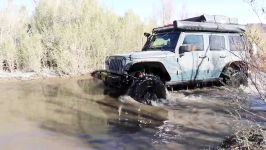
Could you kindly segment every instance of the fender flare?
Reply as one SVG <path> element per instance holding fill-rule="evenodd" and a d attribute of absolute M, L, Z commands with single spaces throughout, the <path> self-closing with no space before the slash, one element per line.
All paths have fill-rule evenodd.
<path fill-rule="evenodd" d="M 142 61 L 140 62 L 136 62 L 128 64 L 125 68 L 125 72 L 126 70 L 129 74 L 131 72 L 138 71 L 140 69 L 146 69 L 150 70 L 147 72 L 160 76 L 161 79 L 165 81 L 170 81 L 171 79 L 171 77 L 167 70 L 165 66 L 162 62 L 156 61 Z M 150 71 L 152 72 L 149 72 Z"/>
<path fill-rule="evenodd" d="M 227 63 L 223 68 L 222 73 L 221 71 L 220 76 L 221 76 L 226 68 L 229 67 L 229 66 L 234 68 L 235 69 L 240 70 L 244 70 L 246 74 L 247 72 L 248 74 L 248 63 L 244 61 L 234 61 Z"/>

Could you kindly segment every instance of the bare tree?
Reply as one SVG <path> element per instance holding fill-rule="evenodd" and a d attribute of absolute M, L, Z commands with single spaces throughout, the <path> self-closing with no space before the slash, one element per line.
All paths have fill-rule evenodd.
<path fill-rule="evenodd" d="M 172 18 L 174 8 L 174 4 L 173 0 L 161 0 L 162 6 L 162 10 L 161 14 L 162 16 L 162 20 L 163 24 L 166 24 L 170 22 Z"/>
<path fill-rule="evenodd" d="M 257 17 L 260 21 L 262 23 L 263 18 L 266 19 L 266 13 L 265 15 L 266 11 L 265 13 L 266 8 L 265 8 L 266 6 L 264 6 L 263 0 L 242 0 L 247 3 L 251 6 L 251 7 L 253 11 L 256 15 Z"/>
<path fill-rule="evenodd" d="M 184 19 L 188 18 L 188 14 L 189 16 L 188 11 L 186 5 L 186 1 L 182 1 L 182 5 L 181 8 L 178 12 L 178 18 L 182 20 L 183 19 Z"/>

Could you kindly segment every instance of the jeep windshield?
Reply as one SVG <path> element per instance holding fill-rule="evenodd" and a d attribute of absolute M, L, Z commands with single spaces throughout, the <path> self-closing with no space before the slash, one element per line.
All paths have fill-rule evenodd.
<path fill-rule="evenodd" d="M 143 49 L 143 51 L 150 51 L 154 50 L 167 51 L 175 52 L 175 48 L 180 34 L 179 32 L 170 32 L 166 33 L 162 33 L 153 35 L 150 37 L 148 39 Z"/>

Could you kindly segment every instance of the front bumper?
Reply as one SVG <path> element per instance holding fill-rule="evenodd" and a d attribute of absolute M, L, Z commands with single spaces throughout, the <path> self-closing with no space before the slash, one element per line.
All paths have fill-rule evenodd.
<path fill-rule="evenodd" d="M 131 77 L 126 74 L 118 74 L 110 72 L 106 70 L 97 70 L 91 73 L 91 75 L 92 77 L 103 81 L 106 86 L 108 86 L 116 88 L 123 88 L 127 86 L 128 86 L 131 81 Z"/>

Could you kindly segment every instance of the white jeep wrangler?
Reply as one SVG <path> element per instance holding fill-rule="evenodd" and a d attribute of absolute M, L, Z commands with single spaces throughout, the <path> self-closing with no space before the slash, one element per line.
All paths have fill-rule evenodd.
<path fill-rule="evenodd" d="M 232 85 L 237 87 L 241 84 L 247 84 L 248 68 L 245 59 L 249 52 L 246 47 L 247 42 L 243 35 L 245 31 L 244 26 L 237 24 L 237 19 L 218 16 L 204 15 L 200 16 L 179 21 L 175 21 L 171 24 L 153 29 L 152 34 L 143 33 L 148 39 L 141 52 L 134 52 L 127 54 L 116 55 L 107 57 L 105 63 L 105 69 L 92 72 L 93 77 L 103 80 L 106 86 L 127 91 L 130 96 L 143 103 L 147 104 L 151 104 L 151 100 L 157 100 L 162 98 L 166 98 L 166 87 L 170 87 L 181 84 L 191 84 L 214 81 L 220 81 L 226 84 Z"/>

